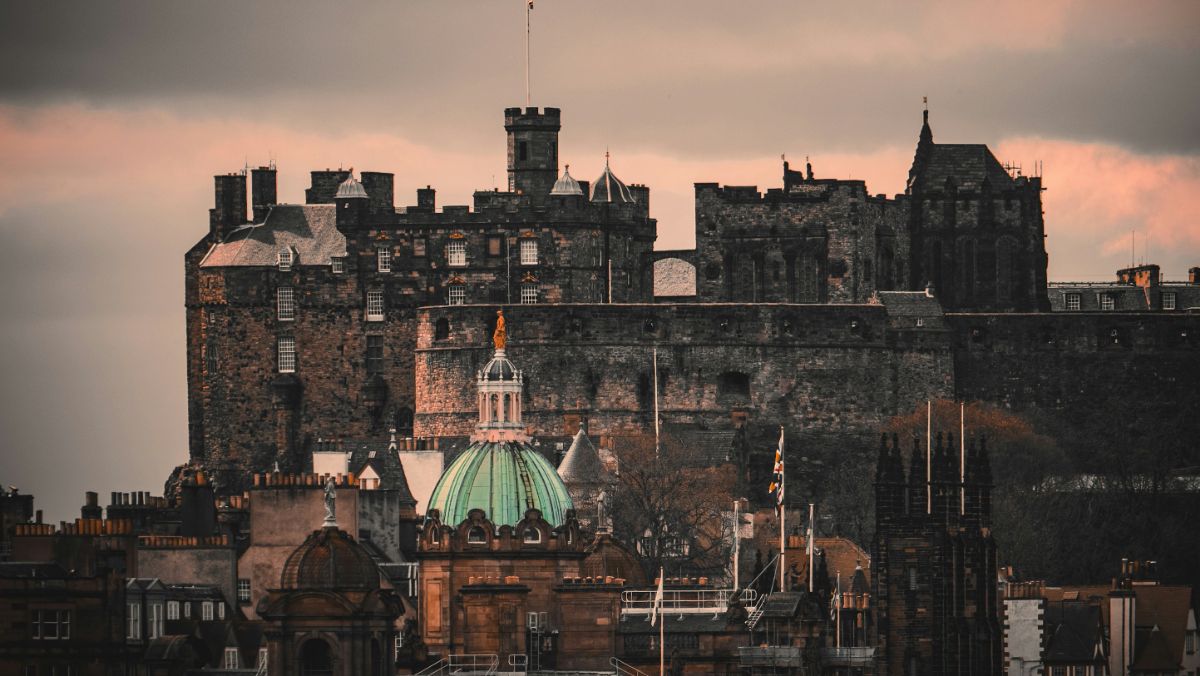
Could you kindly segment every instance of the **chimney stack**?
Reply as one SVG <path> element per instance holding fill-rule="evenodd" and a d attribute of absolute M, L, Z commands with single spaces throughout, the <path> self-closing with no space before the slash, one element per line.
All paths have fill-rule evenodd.
<path fill-rule="evenodd" d="M 435 210 L 436 202 L 436 190 L 428 185 L 424 188 L 417 189 L 417 204 L 418 208 L 432 212 Z"/>
<path fill-rule="evenodd" d="M 215 206 L 210 212 L 210 233 L 220 239 L 235 228 L 247 222 L 246 183 L 246 175 L 237 173 L 214 176 L 214 184 Z"/>
<path fill-rule="evenodd" d="M 255 223 L 262 223 L 265 219 L 270 206 L 277 204 L 277 171 L 273 163 L 271 166 L 259 167 L 251 170 L 253 219 Z"/>

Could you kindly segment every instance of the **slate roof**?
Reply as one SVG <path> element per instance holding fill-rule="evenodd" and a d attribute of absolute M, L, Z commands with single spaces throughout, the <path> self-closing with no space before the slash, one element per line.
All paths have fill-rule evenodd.
<path fill-rule="evenodd" d="M 807 594 L 800 592 L 775 592 L 768 596 L 761 605 L 762 617 L 770 619 L 789 619 L 797 616 L 799 607 Z"/>
<path fill-rule="evenodd" d="M 308 205 L 278 205 L 271 207 L 263 223 L 246 225 L 233 230 L 224 241 L 213 246 L 201 262 L 200 267 L 276 266 L 278 252 L 285 246 L 295 250 L 295 265 L 331 265 L 331 258 L 346 256 L 346 237 L 336 228 L 336 210 L 334 205 L 324 204 Z"/>
<path fill-rule="evenodd" d="M 1048 603 L 1045 610 L 1044 618 L 1048 638 L 1043 660 L 1049 663 L 1074 664 L 1094 662 L 1097 658 L 1097 646 L 1103 644 L 1103 635 L 1101 615 L 1099 607 L 1082 601 L 1076 602 L 1066 601 L 1057 603 Z"/>
<path fill-rule="evenodd" d="M 394 442 L 384 446 L 377 442 L 355 441 L 357 442 L 346 442 L 346 448 L 350 454 L 348 468 L 356 475 L 361 475 L 362 471 L 369 464 L 380 478 L 380 489 L 398 491 L 402 501 L 416 502 L 409 485 L 404 468 L 400 460 Z"/>
<path fill-rule="evenodd" d="M 577 433 L 557 470 L 564 483 L 599 483 L 603 481 L 607 473 L 597 450 L 581 428 Z"/>
<path fill-rule="evenodd" d="M 880 302 L 886 309 L 890 326 L 898 328 L 916 328 L 916 318 L 924 319 L 923 328 L 930 329 L 939 329 L 945 327 L 943 308 L 936 297 L 937 293 L 935 288 L 933 298 L 924 291 L 880 291 L 877 295 Z"/>
<path fill-rule="evenodd" d="M 866 586 L 865 591 L 870 591 L 870 555 L 852 540 L 840 537 L 816 537 L 816 547 L 819 552 L 824 552 L 826 559 L 826 566 L 829 577 L 830 587 L 834 586 L 838 573 L 841 573 L 843 591 L 849 591 L 858 572 L 857 568 L 861 566 L 861 570 Z M 806 579 L 808 563 L 807 556 L 803 554 L 806 550 L 806 540 L 801 536 L 799 548 L 788 547 L 788 566 L 795 565 L 800 574 Z"/>
<path fill-rule="evenodd" d="M 661 429 L 662 436 L 669 442 L 673 441 L 682 447 L 693 466 L 710 467 L 731 461 L 735 456 L 734 442 L 737 434 L 737 430 L 708 430 L 685 424 L 664 424 Z"/>
<path fill-rule="evenodd" d="M 1003 167 L 985 144 L 935 144 L 930 145 L 923 167 L 916 181 L 916 186 L 932 191 L 944 189 L 947 178 L 952 177 L 960 190 L 978 190 L 986 177 L 993 190 L 1003 190 L 1013 186 L 1013 179 Z"/>
<path fill-rule="evenodd" d="M 613 174 L 606 159 L 605 169 L 592 185 L 592 191 L 590 199 L 593 202 L 620 203 L 629 203 L 634 202 L 633 196 L 624 183 Z"/>

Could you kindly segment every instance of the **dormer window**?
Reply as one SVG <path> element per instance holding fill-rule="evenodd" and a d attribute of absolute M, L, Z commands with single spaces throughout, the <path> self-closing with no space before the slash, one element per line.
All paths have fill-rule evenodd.
<path fill-rule="evenodd" d="M 280 271 L 291 271 L 295 258 L 294 253 L 290 247 L 285 247 L 280 249 L 277 255 L 277 263 Z"/>
<path fill-rule="evenodd" d="M 331 260 L 331 272 L 334 274 L 343 274 L 345 271 L 345 259 L 341 257 L 333 257 Z"/>
<path fill-rule="evenodd" d="M 376 252 L 377 256 L 377 271 L 381 273 L 390 273 L 392 270 L 392 252 L 390 247 L 379 247 Z"/>
<path fill-rule="evenodd" d="M 1108 293 L 1099 294 L 1099 299 L 1100 309 L 1104 311 L 1111 311 L 1116 309 L 1116 299 L 1114 294 Z"/>
<path fill-rule="evenodd" d="M 536 544 L 541 542 L 541 532 L 537 528 L 529 527 L 531 528 L 526 528 L 523 534 L 523 542 L 526 544 Z"/>
<path fill-rule="evenodd" d="M 486 534 L 483 528 L 479 526 L 472 526 L 468 532 L 467 539 L 467 544 L 486 544 L 487 541 Z"/>

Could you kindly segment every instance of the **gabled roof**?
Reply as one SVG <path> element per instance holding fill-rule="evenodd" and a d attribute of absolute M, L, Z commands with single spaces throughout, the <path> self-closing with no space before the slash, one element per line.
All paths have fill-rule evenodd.
<path fill-rule="evenodd" d="M 601 483 L 607 475 L 607 470 L 600 459 L 598 451 L 586 435 L 583 428 L 579 429 L 557 470 L 564 483 Z"/>
<path fill-rule="evenodd" d="M 328 204 L 308 205 L 278 205 L 271 207 L 263 223 L 241 226 L 230 233 L 224 241 L 213 246 L 201 262 L 202 267 L 276 266 L 279 251 L 287 246 L 295 249 L 296 265 L 330 265 L 332 258 L 346 256 L 346 237 L 336 228 L 336 207 Z"/>
<path fill-rule="evenodd" d="M 838 573 L 841 573 L 843 592 L 849 591 L 860 566 L 866 585 L 865 591 L 870 591 L 870 555 L 854 542 L 844 537 L 835 537 L 817 537 L 815 542 L 817 551 L 825 553 L 827 570 L 831 587 L 835 584 Z M 807 556 L 788 554 L 789 567 L 794 564 L 802 579 L 806 579 L 808 564 Z M 799 546 L 796 550 L 789 546 L 788 552 L 806 552 L 806 539 L 801 536 Z"/>
<path fill-rule="evenodd" d="M 346 442 L 350 455 L 348 464 L 350 471 L 359 476 L 368 465 L 380 478 L 379 488 L 385 490 L 394 490 L 399 492 L 401 501 L 416 502 L 411 491 L 404 468 L 400 461 L 394 441 L 385 446 L 377 442 Z"/>
<path fill-rule="evenodd" d="M 945 189 L 947 178 L 952 178 L 958 189 L 974 191 L 979 190 L 986 178 L 993 190 L 1003 190 L 1013 186 L 1013 179 L 985 144 L 933 144 L 928 147 L 928 153 L 916 178 L 914 186 L 929 191 L 939 191 Z"/>
<path fill-rule="evenodd" d="M 1048 663 L 1076 664 L 1092 662 L 1099 659 L 1098 646 L 1103 646 L 1103 632 L 1100 609 L 1096 606 L 1084 601 L 1047 602 L 1044 618 L 1048 639 L 1043 659 Z"/>

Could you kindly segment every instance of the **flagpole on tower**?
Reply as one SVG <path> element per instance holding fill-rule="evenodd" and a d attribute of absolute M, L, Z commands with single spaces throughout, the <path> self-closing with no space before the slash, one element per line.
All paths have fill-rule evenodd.
<path fill-rule="evenodd" d="M 931 429 L 932 422 L 931 401 L 927 400 L 927 438 L 926 461 L 926 477 L 927 499 L 927 514 L 930 514 L 932 510 L 931 463 L 931 454 L 932 450 L 931 443 L 932 436 Z"/>
<path fill-rule="evenodd" d="M 777 508 L 779 512 L 780 534 L 779 577 L 779 588 L 781 592 L 787 591 L 785 587 L 786 532 L 785 477 L 785 467 L 783 457 L 785 442 L 784 426 L 780 425 L 780 436 L 777 449 L 776 468 L 778 485 L 777 490 Z"/>
<path fill-rule="evenodd" d="M 809 502 L 809 518 L 807 544 L 808 562 L 808 590 L 811 594 L 814 590 L 815 566 L 815 540 L 814 517 L 814 504 Z"/>
<path fill-rule="evenodd" d="M 960 402 L 960 515 L 965 515 L 965 403 Z"/>
<path fill-rule="evenodd" d="M 533 0 L 527 0 L 526 7 L 526 34 L 525 75 L 526 105 L 527 109 L 531 104 L 530 65 L 530 63 L 531 13 L 533 6 Z"/>

